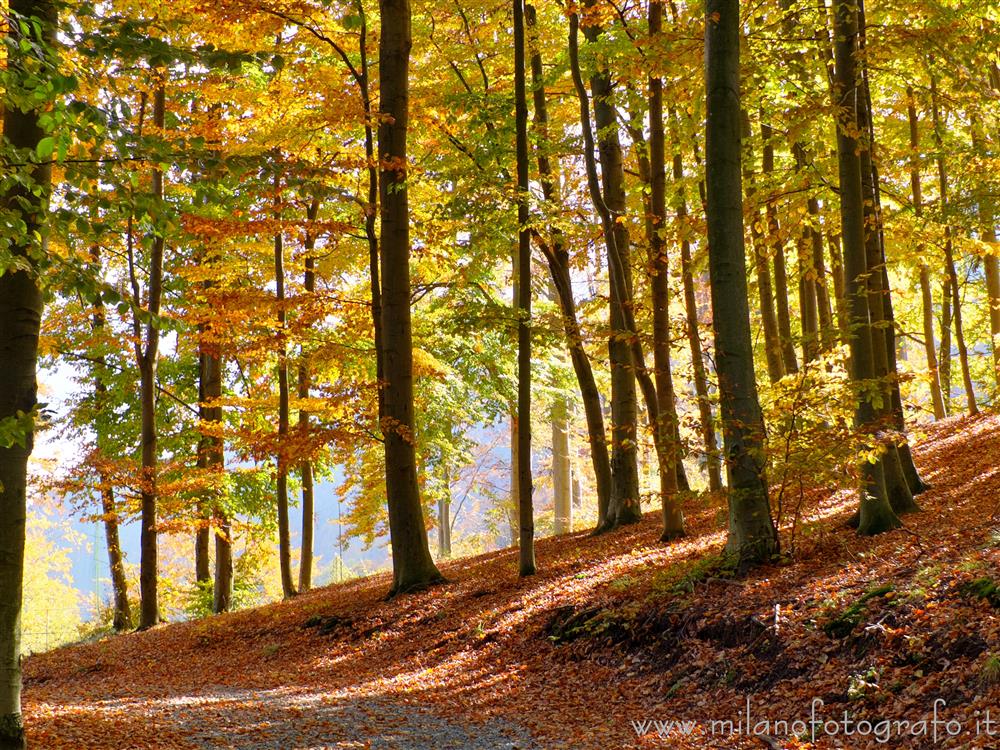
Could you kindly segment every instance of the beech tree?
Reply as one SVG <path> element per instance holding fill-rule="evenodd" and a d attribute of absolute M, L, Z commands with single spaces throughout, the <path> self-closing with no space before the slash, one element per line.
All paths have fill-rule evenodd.
<path fill-rule="evenodd" d="M 413 351 L 411 327 L 409 268 L 410 245 L 407 187 L 407 130 L 409 103 L 409 59 L 412 46 L 410 0 L 380 0 L 381 32 L 379 45 L 380 95 L 379 107 L 378 150 L 380 161 L 379 187 L 381 226 L 380 250 L 381 254 L 382 352 L 385 382 L 381 385 L 384 408 L 381 424 L 385 449 L 385 474 L 394 580 L 389 594 L 401 594 L 443 580 L 431 557 L 419 494 L 414 439 L 413 390 Z"/>
<path fill-rule="evenodd" d="M 27 462 L 33 447 L 33 428 L 37 407 L 36 367 L 43 302 L 39 277 L 45 264 L 46 242 L 45 238 L 53 149 L 45 147 L 46 135 L 39 118 L 54 89 L 54 47 L 57 4 L 38 0 L 11 0 L 7 12 L 7 63 L 4 94 L 3 133 L 7 164 L 14 170 L 6 176 L 0 197 L 5 247 L 0 270 L 0 352 L 5 363 L 0 381 L 0 422 L 4 437 L 0 447 L 0 604 L 0 748 L 14 750 L 25 747 L 21 710 L 21 655 L 20 624 L 25 538 Z"/>
<path fill-rule="evenodd" d="M 706 58 L 705 79 L 707 100 L 705 154 L 709 259 L 716 355 L 728 480 L 729 532 L 726 549 L 737 557 L 740 568 L 770 559 L 778 550 L 778 537 L 771 514 L 765 473 L 764 430 L 753 367 L 744 241 L 740 131 L 740 21 L 738 0 L 707 0 L 705 30 Z"/>

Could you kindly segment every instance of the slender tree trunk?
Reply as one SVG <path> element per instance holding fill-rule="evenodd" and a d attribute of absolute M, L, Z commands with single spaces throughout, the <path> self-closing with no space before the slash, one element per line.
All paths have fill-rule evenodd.
<path fill-rule="evenodd" d="M 759 207 L 755 203 L 757 190 L 753 174 L 750 123 L 749 116 L 745 109 L 740 113 L 745 155 L 742 165 L 742 177 L 745 182 L 746 200 L 753 206 L 750 221 L 750 228 L 758 290 L 759 309 L 764 337 L 765 353 L 769 381 L 774 384 L 785 375 L 785 369 L 777 317 L 775 311 L 774 298 L 768 254 L 762 227 L 764 223 Z"/>
<path fill-rule="evenodd" d="M 827 244 L 829 248 L 831 257 L 831 275 L 833 279 L 838 338 L 843 341 L 847 341 L 850 322 L 849 321 L 850 315 L 846 298 L 846 284 L 845 279 L 841 235 L 828 230 L 827 235 Z"/>
<path fill-rule="evenodd" d="M 803 360 L 807 362 L 813 361 L 818 357 L 821 346 L 825 347 L 831 343 L 829 327 L 831 315 L 824 285 L 824 265 L 822 236 L 814 221 L 818 221 L 819 209 L 815 196 L 810 195 L 807 200 L 807 212 L 810 220 L 805 224 L 796 240 L 799 271 L 799 296 L 802 331 Z M 805 148 L 800 142 L 794 142 L 792 148 L 797 173 L 806 173 L 807 167 Z M 826 306 L 824 319 L 824 302 Z"/>
<path fill-rule="evenodd" d="M 299 592 L 308 591 L 312 586 L 312 573 L 314 548 L 314 502 L 313 467 L 311 459 L 305 458 L 300 464 L 302 511 L 302 533 L 299 574 Z M 305 294 L 312 295 L 315 291 L 315 261 L 312 254 L 315 246 L 315 237 L 310 227 L 306 229 L 304 241 L 304 255 L 303 284 Z M 298 371 L 297 396 L 301 401 L 310 398 L 311 380 L 311 365 L 308 353 L 303 352 Z M 310 414 L 307 408 L 300 407 L 298 418 L 298 429 L 304 444 L 309 445 Z M 314 198 L 311 202 L 307 211 L 307 220 L 310 224 L 316 220 L 319 208 L 319 200 Z"/>
<path fill-rule="evenodd" d="M 935 419 L 943 419 L 946 415 L 938 369 L 934 327 L 934 319 L 929 267 L 925 260 L 925 247 L 918 244 L 917 251 L 920 261 L 919 283 L 921 291 L 924 346 L 929 376 L 928 381 Z M 911 151 L 910 162 L 911 191 L 915 215 L 919 223 L 922 217 L 923 204 L 919 162 L 919 136 L 915 97 L 912 87 L 907 88 L 910 146 Z"/>
<path fill-rule="evenodd" d="M 450 558 L 452 553 L 451 538 L 451 476 L 448 464 L 443 464 L 442 469 L 442 493 L 438 503 L 438 559 L 445 559 Z"/>
<path fill-rule="evenodd" d="M 616 109 L 613 105 L 613 88 L 610 75 L 606 69 L 595 72 L 589 80 L 594 101 L 595 125 L 600 137 L 601 184 L 598 180 L 594 154 L 593 132 L 590 125 L 589 102 L 580 71 L 577 41 L 580 17 L 575 13 L 570 14 L 570 50 L 572 71 L 581 109 L 581 122 L 584 133 L 588 186 L 592 201 L 601 218 L 607 250 L 610 287 L 610 327 L 609 356 L 611 372 L 612 448 L 611 462 L 612 490 L 607 517 L 599 519 L 598 530 L 605 530 L 641 520 L 637 456 L 637 418 L 635 370 L 643 365 L 633 358 L 631 335 L 628 323 L 631 283 L 627 231 L 624 224 L 615 219 L 625 212 L 624 175 Z M 597 41 L 603 30 L 597 26 L 588 26 L 586 33 L 590 42 Z"/>
<path fill-rule="evenodd" d="M 215 338 L 210 325 L 205 332 L 208 339 L 201 342 L 201 360 L 200 379 L 202 386 L 202 403 L 200 407 L 200 418 L 206 429 L 200 448 L 200 454 L 204 455 L 205 466 L 210 475 L 211 490 L 209 506 L 212 516 L 212 536 L 214 540 L 215 560 L 213 590 L 213 610 L 216 614 L 230 610 L 232 605 L 233 571 L 231 525 L 224 503 L 224 474 L 225 470 L 224 439 L 221 434 L 223 410 L 220 400 L 222 396 L 222 357 L 219 343 Z"/>
<path fill-rule="evenodd" d="M 946 415 L 951 414 L 951 392 L 952 388 L 951 379 L 952 346 L 951 342 L 952 310 L 951 300 L 952 300 L 950 276 L 946 276 L 941 285 L 941 308 L 940 327 L 941 333 L 939 355 L 939 376 Z"/>
<path fill-rule="evenodd" d="M 766 197 L 765 206 L 767 225 L 767 236 L 770 241 L 774 267 L 774 288 L 777 323 L 783 367 L 786 374 L 798 373 L 798 366 L 791 328 L 787 273 L 784 247 L 779 223 L 776 198 L 771 190 Z M 768 182 L 774 171 L 774 149 L 772 141 L 772 129 L 763 119 L 762 111 L 760 129 L 762 141 L 762 172 Z"/>
<path fill-rule="evenodd" d="M 111 477 L 102 470 L 99 474 L 102 517 L 111 576 L 114 608 L 112 623 L 115 632 L 122 632 L 132 627 L 132 615 L 127 593 L 127 585 L 119 533 L 119 520 Z M 105 379 L 108 373 L 106 359 L 102 353 L 94 357 L 94 385 L 95 411 L 99 414 L 106 410 L 108 389 Z M 103 302 L 99 296 L 93 304 L 91 329 L 100 344 L 105 334 L 106 315 Z M 99 275 L 101 268 L 99 246 L 95 245 L 90 249 L 94 274 Z M 94 428 L 97 433 L 98 449 L 104 454 L 105 436 L 100 425 L 95 422 Z"/>
<path fill-rule="evenodd" d="M 651 289 L 653 312 L 653 341 L 654 369 L 658 411 L 658 418 L 653 427 L 660 435 L 658 447 L 661 505 L 663 525 L 661 541 L 669 541 L 685 535 L 684 518 L 678 494 L 678 468 L 681 462 L 674 436 L 679 432 L 670 357 L 669 276 L 666 243 L 662 234 L 666 225 L 666 165 L 662 78 L 654 75 L 648 80 L 649 130 L 650 215 L 647 220 L 647 231 L 650 247 Z M 651 45 L 655 45 L 662 32 L 663 0 L 650 0 L 648 8 L 648 28 Z"/>
<path fill-rule="evenodd" d="M 947 276 L 946 286 L 950 294 L 951 312 L 969 414 L 974 416 L 978 411 L 969 365 L 968 356 L 963 327 L 960 290 L 953 253 L 952 228 L 950 224 L 946 223 L 944 248 L 945 252 L 945 269 Z M 936 76 L 931 74 L 932 117 L 935 143 L 938 151 L 937 159 L 941 212 L 947 222 L 948 207 L 948 181 L 939 111 Z"/>
<path fill-rule="evenodd" d="M 814 196 L 810 196 L 807 202 L 807 208 L 811 223 L 809 229 L 813 255 L 813 267 L 815 274 L 815 284 L 820 332 L 820 340 L 822 348 L 828 350 L 834 346 L 836 339 L 836 326 L 828 279 L 833 274 L 828 274 L 824 254 L 824 240 L 822 232 L 819 227 L 820 211 L 818 199 Z"/>
<path fill-rule="evenodd" d="M 33 446 L 33 434 L 30 422 L 22 440 L 0 448 L 0 573 L 0 750 L 19 750 L 25 747 L 21 710 L 21 616 L 25 542 L 27 462 Z M 43 301 L 36 272 L 10 266 L 0 276 L 0 351 L 4 364 L 0 380 L 0 420 L 16 419 L 20 414 L 31 414 L 37 405 L 36 366 Z M 44 233 L 51 179 L 51 165 L 35 162 L 36 147 L 45 134 L 39 123 L 40 110 L 8 106 L 3 117 L 3 137 L 30 165 L 0 199 L 6 211 L 24 222 L 24 231 L 10 237 L 5 252 L 33 268 L 35 254 L 47 250 L 36 246 L 36 238 Z M 54 3 L 31 0 L 11 0 L 7 9 L 12 20 L 7 31 L 10 44 L 7 62 L 6 94 L 30 95 L 43 89 L 28 78 L 38 62 L 44 72 L 50 57 L 57 11 Z M 25 35 L 16 19 L 25 19 L 29 34 Z M 27 21 L 31 16 L 40 20 L 37 28 Z M 21 57 L 37 56 L 42 59 L 33 61 Z"/>
<path fill-rule="evenodd" d="M 858 116 L 860 89 L 856 56 L 858 33 L 858 0 L 847 0 L 835 6 L 834 28 L 836 71 L 833 102 L 839 109 L 837 131 L 842 233 L 845 270 L 845 294 L 850 313 L 848 333 L 851 351 L 852 379 L 860 385 L 855 419 L 857 428 L 867 436 L 866 453 L 877 448 L 877 439 L 873 433 L 877 428 L 877 416 L 870 385 L 874 376 L 873 339 L 866 282 L 865 221 Z M 876 534 L 902 525 L 886 496 L 883 460 L 871 461 L 864 457 L 859 460 L 861 479 L 858 533 L 865 535 Z"/>
<path fill-rule="evenodd" d="M 158 600 L 157 489 L 157 469 L 156 386 L 159 337 L 158 320 L 162 291 L 164 240 L 161 232 L 157 231 L 153 236 L 149 266 L 147 308 L 149 316 L 145 332 L 145 343 L 139 362 L 140 378 L 142 486 L 141 490 L 140 575 L 140 629 L 150 628 L 160 621 Z M 154 92 L 153 124 L 161 133 L 165 122 L 165 89 L 161 81 Z M 163 172 L 157 167 L 152 174 L 152 192 L 154 201 L 161 205 L 163 201 Z M 166 71 L 161 69 L 158 74 L 166 77 Z"/>
<path fill-rule="evenodd" d="M 109 568 L 111 575 L 114 608 L 112 626 L 116 632 L 123 632 L 132 627 L 131 607 L 128 600 L 127 583 L 125 576 L 124 562 L 120 544 L 118 518 L 113 487 L 103 484 L 106 480 L 102 477 L 101 499 L 104 522 L 105 539 L 108 552 Z"/>
<path fill-rule="evenodd" d="M 599 517 L 604 518 L 607 514 L 611 491 L 611 473 L 601 401 L 588 354 L 584 348 L 573 295 L 569 267 L 569 256 L 562 242 L 562 232 L 553 226 L 548 232 L 548 243 L 541 243 L 550 271 L 562 314 L 569 352 L 579 386 L 587 424 L 593 468 L 595 475 Z M 526 26 L 531 33 L 531 62 L 535 128 L 539 139 L 537 162 L 545 201 L 550 204 L 558 202 L 558 194 L 552 166 L 546 147 L 549 143 L 548 120 L 541 54 L 536 42 L 536 14 L 533 5 L 525 5 Z"/>
<path fill-rule="evenodd" d="M 102 473 L 100 477 L 101 485 L 100 491 L 103 522 L 113 594 L 113 613 L 112 626 L 116 632 L 124 632 L 132 627 L 131 607 L 128 598 L 127 581 L 125 575 L 124 561 L 121 549 L 119 531 L 119 521 L 114 490 L 110 484 L 111 478 Z M 106 391 L 102 384 L 98 397 L 102 398 Z"/>
<path fill-rule="evenodd" d="M 203 499 L 198 499 L 197 514 L 198 525 L 195 536 L 195 581 L 201 586 L 207 586 L 211 580 L 210 549 L 211 534 L 210 509 L 209 504 Z M 206 357 L 205 351 L 199 351 L 199 359 L 198 363 L 199 377 L 198 387 L 199 391 L 199 418 L 204 419 L 205 385 Z M 206 451 L 207 436 L 203 434 L 199 438 L 198 445 L 196 449 L 196 466 L 200 473 L 204 473 L 208 465 Z M 200 342 L 205 338 L 205 323 L 198 325 Z"/>
<path fill-rule="evenodd" d="M 379 239 L 376 229 L 376 222 L 379 212 L 379 167 L 375 152 L 375 132 L 373 128 L 377 118 L 372 105 L 370 91 L 370 79 L 367 50 L 367 17 L 362 0 L 356 0 L 355 7 L 361 20 L 359 32 L 359 45 L 360 67 L 356 80 L 360 91 L 365 119 L 365 149 L 367 166 L 368 186 L 367 201 L 365 207 L 365 233 L 368 247 L 371 309 L 375 352 L 378 414 L 380 423 L 384 415 L 384 353 L 382 327 L 382 310 L 380 272 Z"/>
<path fill-rule="evenodd" d="M 276 288 L 276 303 L 278 332 L 277 336 L 278 380 L 278 420 L 276 464 L 276 495 L 280 574 L 284 599 L 288 599 L 296 595 L 292 572 L 287 481 L 288 463 L 284 453 L 288 448 L 289 420 L 289 390 L 287 348 L 287 325 L 286 321 L 283 234 L 280 226 L 274 237 L 274 264 Z M 274 189 L 275 219 L 281 221 L 281 189 L 280 176 L 276 171 L 274 178 Z"/>
<path fill-rule="evenodd" d="M 205 467 L 209 489 L 205 510 L 210 519 L 206 525 L 210 544 L 214 544 L 214 578 L 212 588 L 212 611 L 216 614 L 228 611 L 232 608 L 233 586 L 233 570 L 231 526 L 226 505 L 225 460 L 223 429 L 223 408 L 221 402 L 223 391 L 223 370 L 221 341 L 214 329 L 216 324 L 210 313 L 199 327 L 199 418 L 202 431 L 198 449 L 199 464 Z M 209 110 L 215 129 L 220 127 L 221 105 L 212 105 Z M 211 301 L 211 291 L 215 284 L 214 279 L 208 278 L 203 283 L 203 294 Z"/>
<path fill-rule="evenodd" d="M 771 558 L 778 551 L 778 538 L 770 510 L 765 470 L 764 428 L 754 375 L 745 262 L 741 173 L 739 56 L 740 52 L 739 0 L 707 0 L 705 32 L 707 113 L 706 118 L 706 172 L 709 267 L 714 315 L 713 322 L 729 488 L 729 532 L 726 550 L 738 557 L 740 568 Z"/>
<path fill-rule="evenodd" d="M 531 263 L 528 197 L 528 112 L 526 88 L 526 62 L 523 0 L 513 0 L 516 151 L 518 238 L 518 279 L 519 283 L 518 320 L 518 461 L 519 571 L 522 577 L 535 574 L 533 488 L 531 464 Z"/>
<path fill-rule="evenodd" d="M 989 247 L 983 258 L 985 282 L 989 307 L 990 334 L 990 346 L 993 358 L 994 385 L 1000 392 L 1000 259 L 998 259 L 996 224 L 996 197 L 986 190 L 976 198 L 980 223 L 980 239 L 984 242 L 989 243 Z M 979 123 L 972 116 L 972 143 L 974 151 L 982 154 L 984 146 Z"/>
<path fill-rule="evenodd" d="M 714 421 L 709 394 L 704 356 L 702 348 L 698 310 L 695 292 L 688 222 L 688 211 L 682 182 L 684 173 L 681 141 L 678 132 L 677 115 L 674 109 L 670 108 L 669 119 L 674 150 L 672 165 L 672 176 L 677 185 L 676 212 L 680 235 L 680 251 L 682 280 L 685 305 L 687 337 L 691 355 L 694 385 L 698 403 L 700 425 L 707 466 L 710 491 L 715 492 L 722 489 L 721 467 Z"/>
<path fill-rule="evenodd" d="M 876 410 L 884 425 L 888 426 L 896 421 L 892 399 L 893 387 L 897 377 L 895 366 L 895 333 L 892 320 L 887 316 L 887 302 L 889 297 L 888 280 L 881 243 L 881 217 L 878 185 L 873 154 L 875 143 L 872 116 L 868 100 L 868 85 L 867 72 L 863 69 L 856 109 L 858 126 L 866 136 L 862 141 L 859 155 L 862 174 L 862 194 L 864 215 L 865 273 L 863 283 L 867 290 L 869 317 L 871 328 L 873 373 L 881 393 Z M 919 510 L 913 499 L 912 490 L 905 476 L 897 445 L 893 440 L 886 440 L 882 460 L 886 493 L 893 510 L 898 514 Z M 864 22 L 863 0 L 858 0 L 859 45 L 864 50 Z M 899 421 L 903 421 L 901 403 Z"/>
<path fill-rule="evenodd" d="M 553 493 L 554 535 L 572 533 L 573 519 L 571 497 L 571 466 L 569 428 L 569 399 L 562 397 L 557 397 L 553 404 L 551 412 L 551 428 Z"/>
<path fill-rule="evenodd" d="M 810 194 L 807 199 L 808 222 L 797 239 L 800 274 L 800 307 L 802 319 L 804 360 L 810 361 L 817 356 L 820 348 L 827 349 L 833 345 L 832 311 L 825 283 L 825 268 L 822 236 L 819 226 L 819 205 L 815 194 Z M 780 5 L 783 12 L 782 27 L 787 37 L 792 38 L 801 24 L 798 10 L 792 0 L 781 0 Z M 808 169 L 807 148 L 805 143 L 799 140 L 793 140 L 791 146 L 796 172 L 805 179 L 807 188 L 811 187 Z M 796 51 L 789 60 L 796 79 L 804 88 L 809 81 L 805 52 Z"/>
<path fill-rule="evenodd" d="M 408 70 L 411 45 L 411 13 L 409 0 L 380 0 L 381 30 L 379 45 L 380 96 L 378 138 L 381 169 L 379 183 L 381 226 L 381 285 L 384 416 L 380 422 L 384 438 L 386 485 L 393 566 L 393 582 L 390 595 L 402 594 L 443 580 L 431 557 L 418 487 L 414 438 L 412 343 L 409 267 L 410 243 L 407 183 Z"/>
<path fill-rule="evenodd" d="M 862 64 L 861 96 L 858 102 L 859 126 L 867 131 L 867 146 L 860 154 L 863 173 L 863 194 L 866 216 L 866 261 L 869 271 L 867 283 L 871 300 L 871 318 L 875 326 L 873 346 L 876 354 L 875 367 L 877 376 L 885 369 L 884 383 L 889 396 L 884 402 L 884 411 L 888 422 L 898 433 L 897 439 L 887 442 L 885 461 L 886 490 L 891 504 L 898 514 L 920 510 L 912 498 L 927 488 L 916 467 L 906 437 L 905 415 L 902 402 L 896 350 L 896 328 L 889 277 L 882 216 L 880 181 L 875 153 L 876 143 L 869 71 L 866 64 Z M 858 0 L 859 36 L 859 49 L 862 60 L 866 59 L 866 21 L 864 0 Z"/>

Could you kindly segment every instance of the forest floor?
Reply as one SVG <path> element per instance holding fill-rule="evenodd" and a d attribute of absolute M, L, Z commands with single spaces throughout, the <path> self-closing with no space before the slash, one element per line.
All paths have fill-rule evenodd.
<path fill-rule="evenodd" d="M 855 502 L 851 491 L 817 491 L 797 532 L 791 560 L 759 569 L 736 581 L 717 566 L 725 519 L 721 498 L 693 498 L 688 504 L 689 537 L 670 545 L 658 543 L 658 514 L 649 513 L 642 523 L 595 539 L 585 532 L 537 542 L 539 575 L 520 581 L 514 549 L 448 562 L 442 567 L 449 584 L 387 602 L 385 574 L 312 591 L 292 601 L 65 648 L 25 659 L 25 717 L 33 748 L 273 748 L 279 750 L 331 748 L 670 748 L 1000 747 L 1000 725 L 1000 591 L 991 584 L 1000 580 L 1000 416 L 950 419 L 929 427 L 915 452 L 918 467 L 933 487 L 918 498 L 924 511 L 906 518 L 907 529 L 862 539 L 843 525 Z"/>

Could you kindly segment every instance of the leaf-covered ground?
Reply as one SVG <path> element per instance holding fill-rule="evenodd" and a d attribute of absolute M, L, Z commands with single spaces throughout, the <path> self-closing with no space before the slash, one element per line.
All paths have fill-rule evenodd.
<path fill-rule="evenodd" d="M 1000 594 L 991 584 L 1000 580 L 1000 417 L 984 416 L 937 423 L 914 453 L 931 489 L 919 497 L 923 512 L 907 518 L 908 528 L 866 540 L 843 526 L 854 502 L 849 492 L 822 494 L 797 532 L 795 559 L 736 581 L 710 565 L 724 538 L 721 500 L 693 500 L 687 509 L 691 534 L 670 546 L 658 543 L 655 512 L 641 524 L 595 539 L 584 533 L 538 542 L 539 576 L 519 581 L 512 549 L 445 564 L 450 584 L 386 603 L 388 579 L 380 576 L 314 591 L 289 602 L 31 656 L 25 663 L 25 712 L 34 748 L 402 748 L 851 747 L 998 747 L 1000 732 Z"/>

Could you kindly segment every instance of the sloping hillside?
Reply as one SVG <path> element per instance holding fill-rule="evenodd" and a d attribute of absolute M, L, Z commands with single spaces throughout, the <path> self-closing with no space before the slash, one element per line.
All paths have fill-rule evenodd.
<path fill-rule="evenodd" d="M 757 570 L 745 580 L 733 580 L 711 562 L 723 539 L 720 500 L 692 502 L 687 509 L 692 534 L 670 547 L 658 543 L 656 513 L 639 525 L 596 539 L 584 533 L 538 542 L 539 576 L 519 581 L 514 550 L 453 561 L 443 567 L 450 584 L 390 602 L 382 601 L 389 582 L 382 576 L 314 591 L 290 602 L 30 656 L 25 665 L 26 715 L 34 748 L 483 748 L 995 746 L 987 732 L 1000 733 L 1000 592 L 990 584 L 1000 578 L 1000 417 L 984 416 L 935 424 L 915 454 L 933 488 L 918 499 L 924 511 L 907 519 L 909 528 L 864 540 L 842 526 L 853 502 L 850 492 L 826 493 L 798 532 L 794 561 Z M 808 725 L 814 705 L 818 724 Z"/>

